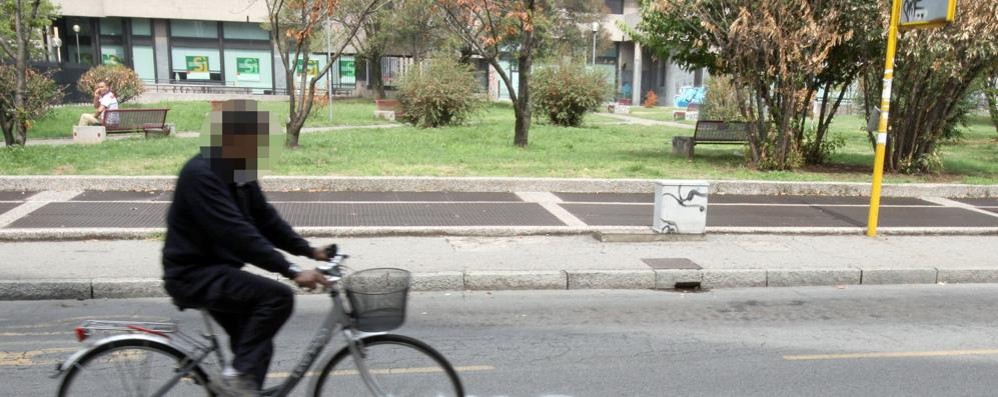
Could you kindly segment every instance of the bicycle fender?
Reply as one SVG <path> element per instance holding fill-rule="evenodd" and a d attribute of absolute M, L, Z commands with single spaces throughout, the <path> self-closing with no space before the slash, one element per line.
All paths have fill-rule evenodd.
<path fill-rule="evenodd" d="M 123 334 L 119 335 L 114 335 L 103 338 L 84 347 L 70 355 L 64 362 L 57 364 L 54 373 L 50 374 L 50 378 L 57 378 L 63 374 L 87 354 L 110 343 L 125 340 L 142 340 L 148 342 L 152 345 L 163 345 L 164 348 L 178 350 L 177 348 L 171 345 L 169 339 L 159 336 L 147 334 Z"/>

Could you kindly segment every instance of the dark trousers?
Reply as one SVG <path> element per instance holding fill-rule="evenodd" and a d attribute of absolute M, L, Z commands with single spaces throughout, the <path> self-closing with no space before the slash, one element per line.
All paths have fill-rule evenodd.
<path fill-rule="evenodd" d="M 181 308 L 205 308 L 230 337 L 230 346 L 233 356 L 232 366 L 239 372 L 252 375 L 259 386 L 263 385 L 273 353 L 273 338 L 292 313 L 294 300 L 293 292 L 289 287 L 276 281 L 252 274 L 230 266 L 219 265 L 200 268 L 187 273 L 179 279 L 167 279 L 164 284 L 167 291 Z"/>

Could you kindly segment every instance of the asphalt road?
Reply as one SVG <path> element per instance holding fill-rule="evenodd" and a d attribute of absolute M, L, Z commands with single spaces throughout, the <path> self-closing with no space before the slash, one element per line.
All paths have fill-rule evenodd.
<path fill-rule="evenodd" d="M 895 396 L 918 395 L 976 396 L 993 395 L 998 387 L 998 331 L 994 308 L 998 285 L 931 285 L 907 286 L 740 289 L 693 293 L 641 291 L 445 292 L 412 294 L 408 323 L 397 332 L 421 338 L 440 350 L 460 369 L 467 391 L 473 396 L 757 396 L 856 395 Z M 58 360 L 78 346 L 70 332 L 74 325 L 86 318 L 177 319 L 184 330 L 197 330 L 201 324 L 196 312 L 177 312 L 163 299 L 0 302 L 0 395 L 53 395 L 58 381 L 45 377 Z M 286 371 L 292 366 L 329 303 L 323 296 L 302 296 L 292 321 L 278 337 L 278 355 L 272 371 Z"/>

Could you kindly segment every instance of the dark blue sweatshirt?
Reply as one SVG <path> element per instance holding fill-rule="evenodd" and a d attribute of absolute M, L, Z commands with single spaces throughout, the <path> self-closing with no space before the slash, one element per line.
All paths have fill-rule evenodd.
<path fill-rule="evenodd" d="M 213 265 L 225 265 L 240 268 L 248 263 L 290 278 L 295 274 L 290 263 L 275 247 L 295 255 L 313 257 L 313 248 L 284 221 L 266 199 L 256 181 L 238 185 L 232 181 L 232 166 L 219 159 L 210 160 L 200 154 L 187 162 L 179 174 L 172 203 L 167 214 L 167 231 L 163 253 L 164 279 L 181 278 L 186 271 Z"/>

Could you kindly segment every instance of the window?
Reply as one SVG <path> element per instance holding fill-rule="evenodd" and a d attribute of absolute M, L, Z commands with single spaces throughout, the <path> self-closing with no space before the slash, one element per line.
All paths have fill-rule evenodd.
<path fill-rule="evenodd" d="M 122 20 L 119 18 L 101 18 L 99 23 L 100 27 L 100 34 L 104 36 L 121 36 L 122 32 Z"/>
<path fill-rule="evenodd" d="M 117 45 L 101 45 L 100 49 L 101 51 L 101 64 L 108 65 L 127 65 L 124 52 L 124 47 Z"/>
<path fill-rule="evenodd" d="M 132 18 L 131 23 L 132 35 L 137 36 L 152 36 L 150 22 L 148 19 L 140 18 Z"/>
<path fill-rule="evenodd" d="M 174 20 L 171 20 L 171 37 L 207 38 L 217 38 L 218 36 L 217 22 L 211 21 Z"/>
<path fill-rule="evenodd" d="M 140 79 L 151 82 L 155 80 L 155 60 L 153 48 L 150 46 L 133 46 L 132 50 L 134 70 L 138 75 Z"/>
<path fill-rule="evenodd" d="M 176 80 L 200 80 L 204 81 L 211 80 L 221 81 L 221 72 L 220 51 L 216 48 L 182 48 L 174 47 L 172 50 L 172 73 L 171 77 Z"/>
<path fill-rule="evenodd" d="M 258 23 L 246 23 L 224 22 L 223 25 L 224 38 L 229 39 L 265 40 L 270 40 L 269 32 L 262 29 Z"/>
<path fill-rule="evenodd" d="M 610 14 L 623 14 L 624 4 L 624 0 L 604 0 L 604 4 L 608 9 Z"/>

